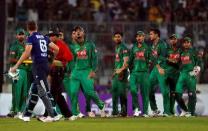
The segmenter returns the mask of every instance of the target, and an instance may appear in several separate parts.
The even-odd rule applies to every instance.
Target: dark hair
[[[36,23],[34,21],[31,21],[27,22],[27,29],[30,31],[34,31],[38,29],[36,28],[38,28]]]
[[[151,31],[155,33],[153,34],[155,34],[159,35],[157,36],[160,37],[160,30],[155,28],[152,28],[152,30],[151,28],[149,32],[151,32]]]
[[[117,34],[121,35],[123,38],[123,32],[121,32],[117,31],[116,33],[115,31],[113,35],[115,36]]]
[[[78,25],[79,26],[75,26],[73,29],[73,31],[81,30],[81,31],[85,32],[84,28]]]
[[[71,31],[71,33],[75,31],[77,31],[73,28]]]

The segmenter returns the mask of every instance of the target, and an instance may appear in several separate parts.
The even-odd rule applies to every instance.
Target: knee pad
[[[48,91],[47,93],[47,97],[48,96],[50,100],[54,101],[54,99],[51,93]]]
[[[46,91],[41,85],[37,85],[38,90],[38,94],[40,98],[44,96],[46,96]]]

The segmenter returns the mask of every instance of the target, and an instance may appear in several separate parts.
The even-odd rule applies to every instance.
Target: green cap
[[[144,35],[146,34],[142,31],[137,31],[137,33],[135,34],[140,35]]]
[[[18,28],[16,31],[16,35],[20,34],[21,33],[25,34],[25,30],[22,28]]]
[[[178,35],[174,34],[173,34],[168,38],[171,39],[178,39],[179,38]]]
[[[184,41],[192,42],[192,39],[190,37],[186,37],[185,36]]]

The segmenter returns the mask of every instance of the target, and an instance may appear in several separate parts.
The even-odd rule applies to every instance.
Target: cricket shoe
[[[30,121],[30,117],[21,115],[20,115],[17,117],[25,122],[29,122]]]
[[[172,116],[166,113],[165,113],[161,115],[164,117],[170,117]]]
[[[64,116],[60,114],[59,114],[54,117],[54,121],[58,121]]]
[[[87,113],[89,117],[94,118],[95,117],[95,113],[93,112],[89,112]]]
[[[143,114],[142,117],[148,118],[151,117],[147,114]]]
[[[49,122],[54,122],[56,120],[50,116],[46,116],[48,117],[39,117],[39,120],[46,123]]]
[[[117,114],[118,115],[114,114],[113,114],[109,117],[115,118],[120,116]]]
[[[191,113],[190,112],[182,111],[180,115],[180,117],[190,117],[191,115]]]
[[[102,109],[100,111],[100,116],[102,117],[106,117],[105,108],[105,104]]]
[[[79,117],[77,118],[84,118],[86,116],[80,112],[77,116]]]
[[[77,117],[79,116],[72,115],[69,119],[69,120],[73,121],[79,118]]]
[[[176,112],[173,116],[178,117],[179,116]]]
[[[137,107],[134,111],[134,112],[133,116],[136,117],[140,116],[141,112],[140,109],[139,111]]]
[[[18,117],[23,115],[23,113],[19,112],[13,117],[16,118],[20,118]]]
[[[153,117],[159,116],[159,115],[161,111],[157,109],[152,112]]]

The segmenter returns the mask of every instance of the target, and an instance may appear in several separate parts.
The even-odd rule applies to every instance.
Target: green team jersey
[[[160,39],[156,45],[153,44],[151,48],[151,58],[150,58],[152,63],[154,64],[152,65],[156,65],[158,64],[163,68],[167,68],[166,59],[167,61],[166,57],[167,59],[167,44],[163,41],[161,40]]]
[[[181,50],[178,48],[169,47],[167,53],[167,58],[171,60],[176,61],[176,63],[170,62],[172,61],[167,60],[167,69],[166,71],[171,75],[173,75],[173,73],[179,73],[180,59]]]
[[[80,45],[76,43],[74,45],[72,49],[71,47],[74,58],[73,63],[73,69],[76,70],[80,70],[93,69],[91,70],[96,71],[97,69],[98,58],[97,57],[97,51],[95,47],[95,44],[91,42],[87,41],[86,41],[81,45]]]
[[[72,70],[74,65],[74,58],[73,58],[73,60],[67,63],[67,65],[66,65],[66,71],[67,73],[70,73]],[[72,51],[72,54],[74,49],[74,45],[75,45],[75,43],[71,43],[70,45],[68,44],[69,49]],[[74,57],[74,56],[73,56]]]
[[[182,51],[180,59],[181,61],[181,70],[179,71],[184,72],[189,72],[193,70],[194,66],[198,65],[199,66],[200,64],[198,60],[197,61],[197,56],[195,51],[191,48],[191,49],[186,50]]]
[[[17,40],[13,42],[10,47],[9,52],[9,59],[17,60],[16,61],[15,63],[15,61],[10,63],[10,66],[14,66],[21,56],[22,54],[25,50],[25,43],[22,44],[18,42],[20,41]],[[26,64],[22,63],[19,67],[21,69],[25,69],[30,70],[31,68],[29,67],[32,67],[28,64]]]
[[[129,56],[129,52],[127,48],[124,44],[125,43],[120,43],[122,44],[117,45],[115,51],[115,64],[114,69],[118,69],[122,67],[124,63],[124,57],[128,57]]]
[[[141,72],[148,71],[149,67],[148,68],[149,64],[150,52],[150,48],[146,45],[147,44],[143,42],[141,47],[138,47],[138,44],[135,44],[131,50],[130,53],[129,66],[129,70],[130,68],[131,72]]]

